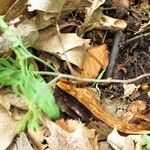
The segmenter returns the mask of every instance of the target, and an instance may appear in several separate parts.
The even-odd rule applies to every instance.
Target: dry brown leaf
[[[44,136],[46,137],[44,137],[42,132],[36,132],[29,130],[29,135],[33,142],[39,148],[44,148],[44,144],[42,147],[42,142],[44,139],[47,144],[45,144],[45,147],[47,147],[47,149],[54,150],[92,150],[91,143],[90,145],[89,139],[91,139],[95,137],[95,131],[92,130],[94,129],[88,129],[80,122],[72,120],[68,120],[67,122],[62,121],[57,121],[57,125],[53,122],[46,119],[45,122],[45,124],[49,131],[46,131],[50,133]]]
[[[16,131],[18,124],[18,122],[13,119],[8,112],[4,107],[0,105],[0,149],[3,150],[7,148],[11,143],[13,139],[17,133],[17,129]]]
[[[83,67],[82,66],[84,60],[84,57],[86,52],[84,46],[89,44],[90,40],[88,39],[83,39],[79,37],[74,33],[65,33],[61,34],[61,38],[64,49],[62,48],[58,35],[53,35],[49,34],[50,27],[47,31],[45,30],[40,32],[39,39],[34,43],[33,47],[36,49],[42,50],[56,55],[61,58],[61,59],[66,60],[66,59],[65,55],[67,55],[67,60],[75,65],[79,67]],[[65,54],[64,53],[65,50]]]
[[[91,112],[94,116],[95,117],[101,120],[110,126],[114,128],[115,127],[117,127],[118,130],[125,133],[130,133],[134,134],[143,133],[150,133],[150,126],[147,124],[148,125],[136,124],[129,123],[115,117],[111,114],[107,112],[103,106],[98,101],[94,99],[92,94],[89,90],[82,88],[77,88],[67,82],[63,81],[59,81],[57,84],[57,86],[66,92],[73,96],[82,104]]]
[[[8,10],[11,6],[16,0],[0,0],[0,15],[4,15]]]
[[[0,90],[0,106],[1,104],[4,108],[5,107],[6,110],[10,110],[10,107],[13,106],[23,110],[27,110],[28,108],[28,106],[24,98],[19,96],[15,96],[17,95],[15,94],[9,89],[4,89],[6,90],[2,89],[4,90]]]
[[[8,21],[12,20],[19,16],[24,10],[26,7],[27,1],[29,0],[16,0],[16,1],[9,9],[6,13],[4,17],[5,20]]]
[[[99,72],[101,69],[105,69],[107,67],[109,59],[108,53],[108,49],[106,44],[102,44],[102,45],[92,48],[88,50],[87,51],[87,55],[85,57],[85,61],[83,62],[83,66],[81,71],[79,71],[79,75],[83,77],[92,78],[96,78],[98,76]]]

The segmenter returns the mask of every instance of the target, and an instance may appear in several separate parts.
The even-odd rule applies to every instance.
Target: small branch
[[[70,79],[77,80],[85,82],[90,82],[105,83],[122,83],[124,84],[131,83],[146,77],[150,77],[150,73],[146,73],[134,78],[125,80],[113,79],[101,79],[85,78],[79,77],[65,74],[50,72],[45,72],[41,71],[39,72],[35,72],[35,74],[48,75],[57,76],[57,80],[59,80],[61,78],[66,78]]]
[[[147,33],[138,35],[139,36],[134,36],[134,37],[130,39],[120,43],[122,45],[127,44],[140,38],[146,37],[150,36],[150,32]]]
[[[119,32],[115,34],[115,36],[113,45],[110,57],[110,59],[108,67],[106,74],[106,76],[107,78],[112,77],[113,79],[113,74],[116,61],[117,56],[119,52],[119,44],[121,40],[122,36],[122,32]]]
[[[45,65],[51,69],[55,72],[58,72],[58,70],[57,70],[52,66],[43,60],[38,57],[34,55],[31,55],[31,57]]]

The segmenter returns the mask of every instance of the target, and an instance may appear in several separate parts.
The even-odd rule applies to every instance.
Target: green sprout
[[[31,127],[37,129],[39,123],[38,119],[40,115],[40,109],[51,118],[54,119],[58,118],[60,116],[60,112],[58,106],[55,102],[55,98],[54,97],[52,91],[48,86],[44,80],[40,75],[35,75],[34,72],[34,66],[27,61],[30,59],[34,59],[39,61],[50,67],[54,72],[56,70],[51,66],[39,58],[30,53],[24,46],[20,37],[12,31],[10,29],[3,19],[4,18],[0,16],[0,29],[4,34],[4,35],[10,43],[10,47],[14,52],[16,55],[16,59],[10,57],[6,59],[2,58],[0,58],[0,83],[3,85],[7,85],[11,86],[13,91],[18,95],[22,95],[26,98],[27,102],[29,105],[29,110],[22,120],[20,124],[19,130],[27,129],[25,128],[27,127]]]

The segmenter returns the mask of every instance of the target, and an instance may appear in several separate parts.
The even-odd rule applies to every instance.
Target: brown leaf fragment
[[[0,149],[2,150],[7,148],[11,143],[13,139],[17,133],[16,131],[18,130],[16,130],[18,123],[18,122],[13,119],[8,112],[4,107],[0,105]]]
[[[126,122],[120,119],[115,117],[111,114],[107,112],[103,106],[99,102],[94,99],[92,93],[86,89],[82,88],[77,88],[70,84],[64,81],[59,81],[57,84],[58,87],[62,89],[66,92],[73,96],[81,103],[87,108],[88,108],[93,115],[95,117],[100,120],[101,120],[110,126],[114,128],[115,127],[117,127],[118,130],[125,133],[130,133],[134,134],[143,133],[150,133],[150,126],[148,125],[134,124]]]
[[[24,10],[26,7],[27,1],[29,0],[17,0],[9,9],[6,13],[4,17],[5,21],[9,21],[14,19],[18,17]]]
[[[27,110],[28,108],[28,106],[24,98],[19,96],[15,96],[17,95],[15,94],[9,89],[2,89],[4,90],[0,90],[0,105],[2,105],[6,110],[10,110],[10,107],[13,106],[23,110]]]
[[[0,0],[0,15],[4,15],[8,10],[11,6],[16,0]]]
[[[143,120],[149,122],[150,122],[150,114],[146,114],[147,109],[148,107],[147,105],[144,101],[138,100],[136,101],[135,101],[130,104],[129,105],[127,109],[127,112],[125,113],[121,116],[122,120],[126,121]]]
[[[83,77],[92,78],[96,78],[98,74],[101,69],[105,69],[107,67],[109,59],[108,54],[108,49],[106,44],[102,44],[102,45],[96,47],[90,48],[92,49],[87,50],[87,55],[85,57],[85,62],[84,60],[82,70],[79,70],[79,75]]]

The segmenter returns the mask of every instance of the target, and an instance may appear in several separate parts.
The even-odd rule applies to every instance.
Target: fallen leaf
[[[4,0],[0,0],[0,15],[4,15],[8,10],[11,6],[16,0],[6,0],[8,1]]]
[[[100,146],[99,150],[112,150],[112,149],[109,143],[105,141],[101,141],[100,144],[99,148]]]
[[[103,14],[101,10],[99,9],[97,9],[92,15],[89,19],[86,19],[89,21],[85,21],[82,25],[77,28],[78,29],[77,32],[79,36],[84,34],[85,33],[94,29],[101,29],[115,32],[117,31],[124,30],[127,26],[127,22],[125,20],[113,18]]]
[[[117,128],[113,128],[115,129],[109,134],[107,138],[107,142],[115,149],[113,150],[128,150],[126,149],[135,150],[141,150],[143,145],[145,145],[144,141],[143,143],[142,135],[130,135],[125,137],[125,136],[118,135],[120,134],[117,132]]]
[[[53,13],[56,12],[60,12],[62,10],[63,6],[66,1],[67,0],[54,0],[56,1],[52,0],[37,0],[39,1],[32,0],[28,0],[28,6],[29,4],[28,9],[30,11],[39,10]]]
[[[17,0],[9,9],[6,13],[4,17],[5,21],[8,21],[12,20],[16,18],[25,10],[26,6],[28,0]]]
[[[58,35],[53,35],[53,36],[48,33],[48,30],[50,30],[49,28],[46,32],[46,30],[40,32],[39,35],[39,39],[34,43],[33,48],[45,51],[56,55],[60,57],[61,59],[66,60],[66,59],[65,55],[67,56],[67,60],[71,63],[79,67],[82,67],[83,62],[86,51],[84,47],[84,45],[89,45],[87,44],[91,41],[88,39],[83,39],[79,37],[74,33],[65,33],[61,34],[61,41],[64,48],[64,51],[63,49],[59,40],[59,39]],[[64,53],[65,50],[65,54]]]
[[[146,114],[148,106],[146,103],[146,102],[139,100],[135,100],[137,101],[134,101],[130,104],[129,105],[127,109],[127,112],[122,115],[121,118],[122,120],[130,122],[136,120],[136,121],[140,120],[144,120],[145,121],[150,122],[150,114]]]
[[[4,107],[0,105],[0,134],[1,132],[0,139],[0,149],[3,150],[7,148],[11,143],[13,139],[17,133],[17,129],[16,131],[18,123],[18,122],[13,119],[8,112]]]
[[[148,124],[146,125],[137,124],[126,122],[120,119],[115,117],[111,114],[107,112],[102,104],[95,99],[92,97],[94,97],[92,93],[87,89],[83,88],[77,88],[74,86],[68,83],[68,81],[59,81],[58,83],[57,81],[57,86],[66,92],[73,96],[91,112],[95,118],[100,120],[104,122],[110,126],[114,128],[115,127],[117,127],[118,130],[125,133],[130,133],[134,134],[143,133],[150,133],[150,127]]]
[[[10,107],[13,106],[23,110],[27,110],[28,108],[28,106],[24,98],[19,96],[15,96],[17,95],[15,94],[9,89],[2,89],[4,90],[0,90],[0,106],[1,104],[4,108],[5,107],[6,110],[10,110]]]
[[[28,133],[34,144],[36,143],[36,147],[37,145],[41,147],[42,147],[42,142],[45,139],[46,144],[47,142],[46,146],[48,149],[57,150],[61,149],[68,150],[77,150],[75,149],[82,150],[92,150],[92,147],[89,141],[90,138],[94,138],[95,137],[95,133],[93,129],[89,129],[84,126],[81,122],[72,120],[65,121],[61,120],[62,121],[57,121],[57,124],[53,122],[46,119],[45,121],[45,125],[47,126],[49,134],[48,134],[44,137],[38,133],[35,132],[30,130]],[[43,137],[43,140],[42,139],[41,137]],[[41,142],[41,145],[38,144],[40,144]]]
[[[96,78],[98,75],[101,69],[106,69],[106,68],[108,64],[109,59],[108,54],[108,50],[106,44],[102,44],[102,45],[96,47],[90,48],[92,49],[87,50],[87,55],[85,57],[85,61],[84,59],[82,70],[79,71],[79,75],[83,77],[92,78]]]
[[[20,134],[16,141],[17,149],[20,150],[33,150],[32,146],[31,146],[30,142],[27,137],[25,133],[20,133]]]
[[[25,20],[16,27],[18,28],[13,28],[14,31],[22,38],[23,42],[23,44],[27,47],[31,47],[38,38],[39,35],[35,24],[35,19],[33,18],[34,19],[29,19],[31,20],[27,19]]]

